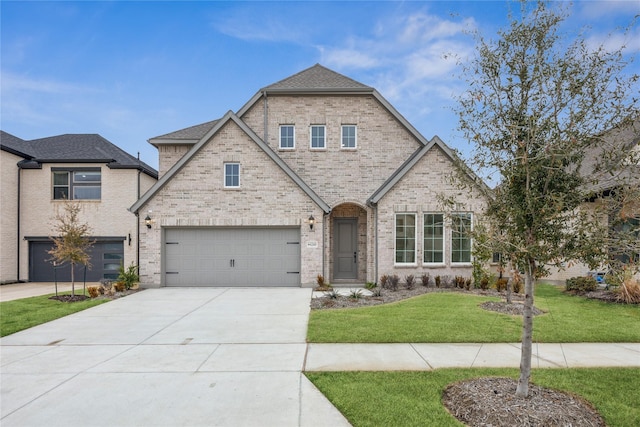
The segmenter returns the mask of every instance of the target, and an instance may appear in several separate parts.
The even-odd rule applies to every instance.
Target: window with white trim
[[[55,168],[52,169],[53,193],[53,200],[60,200],[66,199],[73,200],[101,200],[101,172],[100,168],[81,169],[68,169],[64,170]]]
[[[416,264],[416,214],[396,214],[395,221],[395,264]]]
[[[326,129],[324,125],[312,125],[310,128],[310,149],[322,149],[326,148],[325,136],[326,134]]]
[[[357,129],[356,125],[342,125],[341,130],[341,148],[346,149],[357,149]]]
[[[423,259],[424,263],[444,263],[444,215],[441,213],[429,213],[424,215],[424,222],[423,226],[424,230],[423,239]]]
[[[224,188],[240,188],[240,163],[224,163]]]
[[[295,125],[280,125],[280,136],[279,149],[295,149]]]
[[[471,259],[472,239],[471,235],[472,229],[472,213],[452,213],[451,216],[452,227],[451,240],[451,263],[470,263]]]

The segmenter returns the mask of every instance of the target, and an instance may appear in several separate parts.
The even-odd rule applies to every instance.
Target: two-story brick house
[[[375,282],[383,274],[469,275],[471,270],[471,228],[476,216],[482,212],[488,188],[463,166],[472,188],[463,191],[449,180],[461,167],[454,153],[436,136],[427,141],[398,111],[373,88],[317,65],[260,90],[236,113],[230,111],[219,119],[150,139],[159,152],[159,181],[131,207],[141,221],[140,254],[141,282],[149,286],[312,286],[320,273],[333,284]],[[445,208],[442,198],[454,199],[454,208]]]
[[[87,282],[117,277],[119,266],[138,262],[137,238],[138,232],[138,221],[128,208],[157,181],[157,171],[124,151],[99,135],[93,134],[70,134],[26,141],[5,132],[0,132],[1,190],[0,282],[70,280],[70,266],[58,267],[54,277],[54,266],[48,253],[52,246],[50,236],[54,235],[54,217],[66,200],[76,200],[82,207],[80,221],[88,223],[92,230],[90,238],[95,242],[90,252],[92,268],[87,271]],[[82,280],[84,271],[75,276]]]

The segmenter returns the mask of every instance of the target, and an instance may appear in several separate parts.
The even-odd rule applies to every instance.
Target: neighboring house
[[[381,274],[416,275],[471,275],[472,242],[469,230],[484,208],[488,188],[460,162],[452,151],[436,136],[427,141],[398,111],[374,89],[321,66],[317,65],[260,90],[236,113],[229,111],[222,118],[148,140],[159,150],[160,180],[130,208],[140,218],[140,281],[147,286],[313,286],[319,274],[333,284],[377,282]],[[463,191],[449,181],[462,168],[472,187]],[[454,210],[444,208],[441,198],[454,198]]]
[[[1,180],[2,203],[1,207],[0,266],[0,283],[23,281],[69,281],[70,269],[68,265],[55,269],[47,251],[53,247],[50,238],[54,233],[54,218],[67,198],[77,201],[82,205],[81,221],[89,224],[92,230],[91,238],[95,242],[90,252],[92,268],[87,271],[87,281],[98,281],[104,278],[116,278],[120,264],[137,263],[137,219],[127,208],[157,181],[157,171],[122,150],[99,135],[91,134],[71,134],[26,141],[0,130]],[[82,281],[83,272],[75,278]]]
[[[589,177],[591,190],[600,195],[585,203],[583,207],[589,210],[602,210],[600,204],[606,204],[611,193],[621,186],[640,188],[640,119],[636,119],[624,126],[610,130],[598,137],[598,142],[595,148],[586,153],[581,169],[583,175]],[[550,275],[541,278],[546,282],[564,284],[568,278],[597,273],[606,273],[605,268],[598,271],[590,271],[588,266],[580,262],[566,263],[563,269],[550,268]],[[625,205],[622,211],[612,213],[625,219],[624,223],[616,226],[638,230],[640,226],[640,208],[639,201],[635,200]],[[620,257],[623,261],[628,262],[630,257],[626,254]],[[611,218],[604,219],[611,227]],[[637,263],[639,254],[634,254]],[[616,233],[615,227],[609,232]]]

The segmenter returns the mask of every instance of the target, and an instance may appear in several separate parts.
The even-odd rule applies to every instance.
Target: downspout
[[[140,258],[140,247],[139,243],[140,239],[140,227],[139,216],[138,212],[135,213],[136,219],[136,264],[138,267],[138,272],[139,274]],[[138,159],[138,164],[137,187],[137,200],[141,199],[140,198],[141,192],[140,185],[141,187],[141,171],[140,158],[140,154],[138,151],[137,161]]]
[[[21,204],[21,168],[19,162],[17,165],[17,227],[17,231],[16,252],[17,256],[16,281],[20,283],[20,246],[21,222],[20,218],[21,210],[20,208]]]
[[[266,90],[263,90],[263,96],[264,100],[263,104],[264,120],[264,130],[263,134],[265,143],[269,144],[268,139],[268,103],[267,94]]]
[[[378,277],[379,258],[378,241],[378,221],[377,208],[377,204],[373,205],[373,211],[375,219],[374,218],[375,226],[374,234],[375,242],[375,266],[374,271],[375,275],[374,279],[374,283],[377,283]]]

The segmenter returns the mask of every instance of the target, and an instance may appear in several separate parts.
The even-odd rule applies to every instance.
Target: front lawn
[[[522,316],[511,316],[481,309],[479,305],[486,301],[497,301],[497,298],[452,292],[448,293],[430,293],[403,301],[380,306],[346,309],[311,310],[307,338],[309,342],[344,343],[450,343],[472,342],[476,343],[521,342]],[[640,307],[636,305],[613,304],[564,294],[560,288],[544,284],[536,285],[535,306],[546,312],[534,319],[534,341],[551,343],[592,342],[640,342]]]
[[[4,336],[53,320],[63,317],[68,315],[110,301],[107,299],[88,299],[84,301],[76,302],[64,302],[48,299],[53,295],[45,295],[9,301],[0,302],[0,336]]]
[[[491,376],[518,378],[518,369],[443,369],[424,372],[307,372],[306,375],[316,386],[343,414],[355,426],[458,426],[462,425],[444,408],[441,400],[443,391],[449,384],[466,379]],[[640,426],[640,402],[636,385],[640,383],[640,368],[610,368],[604,369],[540,369],[532,371],[532,383],[546,387],[569,392],[582,396],[592,404],[610,427]]]

